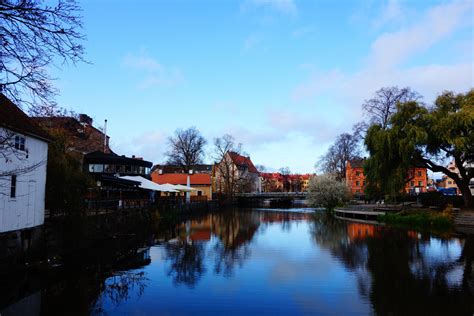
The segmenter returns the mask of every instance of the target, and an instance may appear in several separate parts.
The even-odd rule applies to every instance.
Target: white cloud
[[[368,58],[368,64],[372,64],[378,68],[387,68],[395,66],[401,63],[414,54],[422,52],[449,35],[471,18],[472,25],[472,14],[473,6],[472,2],[464,1],[436,6],[426,12],[417,23],[396,32],[385,33],[380,36],[372,43],[371,52]]]
[[[336,100],[338,104],[344,104],[348,118],[353,117],[351,124],[360,118],[360,106],[363,100],[372,96],[375,91],[384,86],[409,86],[421,93],[425,97],[425,101],[430,102],[440,93],[444,90],[453,90],[459,92],[465,92],[473,86],[474,64],[472,57],[464,58],[465,61],[449,64],[423,64],[403,67],[402,63],[408,61],[417,54],[422,53],[451,35],[458,29],[471,26],[473,21],[468,22],[473,9],[473,4],[466,1],[439,5],[426,11],[424,15],[410,26],[394,32],[381,34],[372,44],[363,68],[358,71],[349,73],[336,69],[325,71],[311,71],[310,76],[293,90],[293,100],[301,101],[319,96],[325,96]]]
[[[261,38],[259,35],[255,34],[251,34],[244,39],[243,46],[243,51],[246,52],[253,49],[253,48],[261,43]]]
[[[150,161],[154,164],[162,162],[165,160],[164,156],[167,146],[167,134],[163,131],[158,131],[148,131],[143,133],[139,135],[132,136],[132,138],[124,139],[120,141],[113,145],[113,150],[120,154],[124,154],[128,156],[134,155],[138,157],[143,157],[143,159]]]
[[[271,9],[287,15],[296,15],[298,11],[295,2],[292,0],[248,0],[243,4],[244,8],[253,7],[258,7],[269,8]]]
[[[389,0],[383,7],[381,14],[376,18],[373,22],[374,27],[378,28],[384,25],[393,21],[398,20],[402,18],[402,10],[400,5],[399,0]]]
[[[147,50],[141,49],[138,53],[128,54],[123,58],[121,64],[123,68],[139,73],[142,77],[137,85],[138,88],[145,89],[157,86],[173,86],[183,82],[183,76],[179,68],[165,66],[152,57]]]

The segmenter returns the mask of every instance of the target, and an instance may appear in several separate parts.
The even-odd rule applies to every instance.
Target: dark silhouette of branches
[[[207,142],[205,139],[195,127],[192,127],[185,130],[180,129],[176,130],[174,136],[168,138],[170,149],[166,154],[168,158],[168,163],[181,166],[185,172],[189,172],[193,167],[195,165],[202,162],[202,158],[204,154],[204,147]]]
[[[79,31],[82,27],[79,5],[73,0],[58,0],[56,4],[52,6],[45,4],[39,0],[1,0],[0,5],[0,39],[2,43],[0,54],[0,86],[6,96],[17,104],[25,104],[31,109],[38,107],[55,107],[54,98],[58,91],[52,84],[52,79],[46,69],[52,65],[56,66],[83,61],[84,47],[79,43],[85,38]]]
[[[369,124],[379,124],[384,130],[388,125],[392,115],[396,110],[397,103],[404,103],[410,101],[418,101],[422,98],[421,95],[407,87],[401,89],[396,86],[392,87],[384,87],[375,92],[374,97],[364,101],[362,108],[369,117]]]

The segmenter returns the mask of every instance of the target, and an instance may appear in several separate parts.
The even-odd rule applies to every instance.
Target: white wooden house
[[[0,233],[20,230],[44,224],[46,170],[48,147],[48,137],[39,126],[5,96],[0,93]]]

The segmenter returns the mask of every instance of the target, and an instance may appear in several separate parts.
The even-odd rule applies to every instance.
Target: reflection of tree
[[[99,301],[108,300],[114,305],[117,306],[126,301],[130,298],[132,291],[137,298],[143,295],[146,285],[147,279],[144,272],[126,271],[115,272],[115,273],[105,281]],[[104,311],[99,307],[96,310],[96,312],[103,313]],[[97,304],[96,306],[102,306],[102,304]]]
[[[175,284],[185,284],[190,287],[194,287],[206,270],[203,262],[204,258],[204,244],[200,242],[187,242],[184,241],[176,243],[168,243],[165,248],[166,259],[171,261],[168,273],[168,275],[172,277]]]
[[[429,257],[424,244],[430,242],[430,237],[427,233],[422,240],[406,231],[387,228],[377,229],[375,234],[361,238],[354,238],[348,234],[347,223],[333,218],[329,215],[324,213],[318,213],[312,224],[312,235],[320,247],[327,249],[349,269],[355,273],[358,283],[359,292],[364,297],[369,298],[377,315],[422,314],[437,315],[472,314],[474,306],[472,279],[472,265],[474,254],[474,236],[466,237],[460,258],[451,260],[442,259],[435,261]],[[452,284],[449,273],[460,267],[460,263],[463,267],[462,284]]]
[[[226,276],[232,275],[233,271],[236,266],[242,266],[244,261],[250,257],[250,251],[248,245],[258,228],[260,223],[257,215],[253,212],[246,212],[230,211],[213,216],[213,229],[215,233],[219,238],[219,242],[213,248],[215,256],[215,264],[214,271],[218,274],[222,273]]]

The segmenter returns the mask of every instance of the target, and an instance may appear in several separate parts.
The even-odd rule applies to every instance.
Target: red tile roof
[[[40,126],[29,117],[19,108],[4,95],[0,92],[0,125],[13,131],[26,134],[36,138],[42,139],[48,141],[50,137]]]
[[[160,175],[157,170],[151,174],[153,182],[160,184],[166,184],[164,183],[187,185],[187,178],[188,174],[168,173]],[[190,185],[211,185],[211,175],[207,174],[191,174],[190,177]]]
[[[251,160],[250,157],[246,157],[234,152],[229,152],[229,154],[234,163],[239,167],[243,167],[248,169],[248,172],[255,173],[259,173],[258,171]]]

